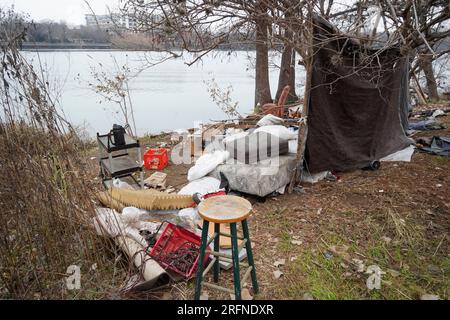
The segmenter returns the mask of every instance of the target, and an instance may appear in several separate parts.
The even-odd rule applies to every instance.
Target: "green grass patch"
[[[293,240],[292,236],[286,231],[284,231],[281,235],[280,242],[279,240],[278,246],[279,250],[283,252],[283,253],[287,253],[291,252],[294,248],[294,246],[291,241]]]
[[[435,156],[431,159],[433,159],[433,161],[436,165],[440,165],[443,166],[447,164],[448,164],[448,157],[440,156]]]
[[[305,293],[309,293],[316,299],[332,300],[363,299],[418,299],[425,293],[438,295],[442,299],[448,299],[450,284],[450,258],[429,254],[419,254],[405,243],[399,242],[387,244],[379,238],[374,230],[373,236],[364,247],[350,243],[336,234],[327,235],[325,240],[318,242],[314,248],[300,254],[295,261],[287,264],[285,293],[289,299],[301,299]],[[381,290],[368,290],[366,282],[369,275],[364,272],[357,272],[350,262],[354,259],[359,259],[363,261],[366,270],[369,265],[378,265],[384,273],[381,277]],[[329,248],[334,245],[341,248],[346,243],[348,248],[344,254],[331,254]],[[290,248],[282,244],[288,241],[287,235],[285,241],[280,241],[280,250]],[[432,248],[436,248],[436,244],[427,243]]]

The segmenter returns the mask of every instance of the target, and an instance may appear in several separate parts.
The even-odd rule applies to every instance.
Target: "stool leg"
[[[195,290],[195,300],[199,300],[200,299],[201,291],[201,286],[203,278],[204,263],[206,247],[208,240],[208,234],[209,222],[205,220],[204,220],[202,229],[202,233],[201,244],[198,263]]]
[[[214,240],[214,250],[215,252],[219,252],[220,248],[220,224],[216,223],[215,224],[215,230],[216,236]],[[214,265],[214,282],[216,282],[217,283],[219,279],[220,268],[219,259],[220,257],[216,256],[216,261]]]
[[[251,274],[253,290],[255,294],[259,292],[259,287],[257,281],[256,270],[254,262],[252,250],[247,222],[248,221],[244,220],[242,221],[243,235],[246,240],[247,238],[246,246],[245,244],[247,254],[247,258],[250,266],[252,266],[252,269]]]
[[[241,300],[241,289],[240,280],[239,259],[239,253],[237,233],[236,223],[231,223],[230,225],[231,233],[232,251],[233,269],[234,283],[235,295],[235,299],[237,300]]]

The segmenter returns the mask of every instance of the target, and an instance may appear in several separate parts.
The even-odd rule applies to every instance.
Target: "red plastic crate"
[[[149,149],[144,155],[144,167],[148,170],[161,170],[165,168],[168,164],[168,149],[162,148],[152,148],[154,149]]]
[[[164,267],[169,269],[182,276],[186,279],[192,278],[196,273],[199,258],[201,239],[198,235],[183,228],[170,223],[168,223],[161,234],[150,253],[150,256]],[[190,253],[186,263],[180,261],[180,260],[185,260],[179,257],[186,257],[186,252]],[[204,263],[205,265],[209,258],[209,253],[206,251]]]

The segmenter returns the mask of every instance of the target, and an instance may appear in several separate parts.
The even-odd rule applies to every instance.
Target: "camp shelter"
[[[403,56],[398,48],[377,42],[378,45],[365,46],[353,38],[339,33],[328,23],[321,19],[315,19],[314,28],[314,49],[309,112],[307,121],[308,127],[305,156],[308,171],[314,173],[327,170],[336,171],[343,171],[367,166],[371,162],[408,147],[411,143],[405,133],[408,111],[408,81],[409,65],[408,56]]]

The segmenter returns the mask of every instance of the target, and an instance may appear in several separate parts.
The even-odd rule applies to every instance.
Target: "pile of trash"
[[[219,123],[194,133],[192,140],[199,139],[203,148],[201,154],[197,159],[194,166],[189,170],[187,180],[192,182],[207,176],[219,179],[221,174],[226,177],[232,190],[238,192],[263,197],[278,191],[283,193],[285,186],[289,183],[293,169],[295,165],[298,141],[298,120],[290,124],[287,120],[268,114],[253,124],[236,125]]]
[[[142,291],[158,288],[183,280],[188,280],[194,277],[198,262],[198,256],[202,221],[198,214],[197,205],[207,197],[226,194],[230,191],[226,180],[220,180],[213,177],[203,177],[189,183],[176,194],[159,191],[153,188],[138,189],[134,186],[121,179],[115,179],[111,188],[97,194],[97,199],[103,206],[96,209],[96,215],[92,222],[97,234],[113,239],[115,243],[128,257],[139,272],[130,278],[123,290]],[[219,251],[224,254],[231,254],[231,239],[222,236]],[[227,270],[233,266],[230,262],[220,260],[221,268]],[[244,247],[239,254],[240,259],[246,258],[246,251]],[[221,226],[221,231],[230,234],[226,226]],[[165,175],[159,171],[153,174],[160,178]],[[214,233],[213,227],[210,229],[210,238]],[[151,180],[158,180],[151,176]],[[159,183],[164,184],[164,180]]]
[[[96,195],[102,206],[98,208],[93,223],[98,234],[113,239],[118,247],[122,249],[140,272],[131,278],[125,289],[142,290],[164,286],[174,281],[188,280],[195,275],[202,222],[198,214],[197,205],[206,198],[236,192],[255,195],[263,197],[278,191],[282,193],[289,180],[293,168],[295,164],[298,132],[298,125],[286,125],[285,120],[270,114],[254,122],[226,123],[217,123],[192,133],[180,130],[177,135],[172,136],[171,142],[178,145],[171,150],[189,158],[196,157],[195,165],[190,168],[187,177],[187,184],[175,194],[173,188],[166,187],[167,174],[157,171],[145,180],[143,189],[135,189],[136,186],[116,178],[108,189]],[[220,252],[231,255],[231,239],[221,236]],[[232,263],[220,260],[221,269],[232,269]],[[246,251],[244,247],[239,254],[240,259],[246,259]],[[230,234],[227,226],[221,224],[221,232]],[[213,237],[214,231],[212,227],[208,234]],[[184,241],[176,240],[181,237],[185,237]],[[183,243],[183,248],[176,244]],[[172,153],[171,161],[175,159]]]

